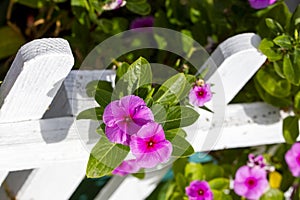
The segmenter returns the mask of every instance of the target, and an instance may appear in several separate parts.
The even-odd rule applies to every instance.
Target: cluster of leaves
[[[96,81],[90,82],[87,86],[87,94],[96,100],[100,107],[89,109],[82,112],[77,116],[77,119],[87,119],[102,120],[103,110],[111,101],[119,99],[124,96],[133,94],[141,97],[152,111],[156,122],[162,125],[165,133],[166,139],[172,143],[173,148],[172,157],[185,157],[190,155],[194,152],[193,148],[185,138],[187,133],[181,128],[192,124],[198,119],[199,115],[188,103],[187,97],[192,85],[196,80],[195,76],[179,73],[169,78],[161,85],[152,84],[152,73],[151,66],[145,58],[140,58],[130,65],[125,62],[120,65],[116,72],[116,82],[113,90],[111,82],[103,81]],[[100,177],[108,174],[122,162],[129,152],[129,148],[120,144],[111,143],[105,136],[105,125],[102,123],[96,131],[102,136],[99,141],[92,150],[87,168],[87,177]]]
[[[261,98],[266,102],[275,106],[282,108],[287,111],[292,110],[294,114],[293,116],[289,116],[284,119],[283,126],[283,132],[286,142],[290,144],[295,142],[299,134],[299,128],[298,123],[300,115],[300,40],[299,36],[300,24],[299,22],[300,18],[300,7],[299,5],[291,17],[287,17],[289,23],[282,24],[276,20],[268,17],[265,21],[266,25],[269,29],[269,36],[263,39],[260,44],[259,49],[266,55],[268,59],[266,63],[257,73],[254,80],[256,89]]]

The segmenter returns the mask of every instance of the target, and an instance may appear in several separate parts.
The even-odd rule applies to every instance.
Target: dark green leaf
[[[181,100],[185,98],[188,94],[191,88],[191,84],[188,82],[183,73],[180,73],[173,76],[163,83],[163,84],[156,93],[153,98],[155,102],[168,105],[175,105]]]
[[[187,185],[187,183],[184,176],[182,175],[184,174],[178,173],[177,175],[176,173],[175,180],[179,190],[182,194],[185,194],[185,188]]]
[[[283,73],[283,62],[281,61],[277,61],[273,62],[275,73],[276,71],[277,75],[281,77],[281,78],[285,78],[284,74]]]
[[[165,131],[166,130],[175,129],[181,127],[185,127],[193,124],[199,117],[199,113],[197,112],[192,108],[184,106],[173,106],[172,108],[171,106],[167,112],[167,116],[165,120],[163,121],[156,121],[159,123],[163,125]]]
[[[294,100],[294,107],[296,110],[300,110],[300,91],[295,95]]]
[[[282,27],[277,21],[270,18],[267,18],[265,19],[267,27],[274,33],[277,35],[278,34],[284,33],[282,32],[284,31]]]
[[[144,169],[139,170],[137,173],[131,174],[131,175],[139,179],[144,179],[145,175]]]
[[[265,39],[262,40],[259,46],[260,51],[261,50],[263,54],[267,56],[270,61],[276,61],[282,59],[282,55],[281,52],[279,52],[274,49],[274,45],[273,41],[270,40],[265,38]]]
[[[132,12],[140,15],[146,15],[150,14],[151,10],[151,5],[146,2],[141,2],[135,3],[131,2],[127,2],[126,4],[126,8]]]
[[[222,177],[224,176],[224,172],[223,168],[217,165],[210,163],[211,164],[207,164],[203,165],[203,171],[206,173],[204,174],[205,178],[203,178],[207,181],[209,181],[216,178]]]
[[[172,152],[172,156],[177,157],[186,157],[191,155],[194,153],[194,149],[193,148],[187,140],[183,137],[180,135],[186,135],[185,131],[184,131],[181,129],[174,129],[165,132],[166,138],[168,140],[172,143],[173,150]]]
[[[267,191],[267,192],[263,194],[263,196],[259,199],[262,200],[284,200],[285,198],[283,192],[277,189],[271,188]]]
[[[123,61],[122,65],[117,68],[116,73],[116,82],[118,82],[118,81],[128,70],[130,66],[128,63],[124,62]]]
[[[86,88],[86,92],[89,97],[94,97],[99,90],[105,90],[109,92],[112,92],[113,90],[111,82],[99,80],[99,82],[97,79],[96,81],[92,81],[87,84]]]
[[[285,139],[285,140],[288,144],[292,144],[297,141],[296,140],[299,134],[299,119],[297,117],[293,116],[287,116],[283,121],[283,135]]]
[[[114,169],[121,164],[121,163],[125,158],[129,152],[129,148],[127,146],[119,145],[121,144],[112,143],[106,138],[105,137],[101,137],[97,144],[94,146],[91,152],[88,163],[86,171],[86,176],[89,178],[98,178],[107,175],[111,174],[112,170]]]
[[[0,28],[0,59],[2,59],[12,55],[16,54],[21,45],[25,43],[25,40],[21,34],[19,34],[9,27],[7,26]]]
[[[181,173],[184,174],[185,172],[185,167],[188,163],[188,159],[186,158],[179,158],[181,159],[177,159],[173,164],[172,169],[175,176],[177,173]]]
[[[98,120],[102,120],[102,116],[104,109],[103,107],[94,107],[96,108],[91,108],[83,111],[79,113],[77,117],[76,118],[77,120],[84,119]]]
[[[229,179],[225,178],[215,178],[208,182],[210,186],[211,189],[220,190],[229,189],[229,183],[230,183]]]
[[[286,55],[284,56],[283,65],[283,70],[284,74],[288,81],[296,85],[298,85],[300,80],[298,79],[300,78],[298,74],[297,75],[291,60],[289,56],[290,55]]]
[[[290,30],[290,33],[293,33],[295,29],[297,29],[299,27],[300,19],[300,5],[298,5],[291,18],[289,30]]]
[[[291,37],[287,35],[281,35],[279,36],[278,36],[274,39],[273,40],[274,43],[279,46],[283,48],[287,48],[288,49],[294,47],[292,46]]]
[[[136,90],[142,86],[147,85],[152,83],[152,74],[151,67],[147,60],[141,57],[140,58],[130,65],[128,69],[124,75],[120,78],[116,84],[113,94],[114,99],[118,99],[121,97],[133,94]],[[119,76],[120,75],[124,72],[119,72]]]
[[[96,101],[100,106],[105,108],[112,100],[112,93],[108,91],[102,89],[98,89],[95,95],[95,99]]]

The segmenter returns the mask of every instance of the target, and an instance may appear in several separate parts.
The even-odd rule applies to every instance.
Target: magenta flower
[[[132,21],[130,25],[130,29],[142,28],[147,27],[153,27],[154,23],[154,17],[150,16],[147,17],[137,18]]]
[[[235,193],[248,199],[254,200],[259,199],[262,194],[267,190],[268,186],[267,173],[264,169],[258,168],[256,167],[252,168],[248,166],[241,166],[236,173],[234,183],[234,189]]]
[[[286,163],[287,163],[290,170],[294,177],[300,177],[300,143],[294,143],[290,150],[289,149],[285,155],[285,157]]]
[[[118,143],[126,145],[129,145],[131,135],[136,134],[140,129],[144,125],[149,122],[154,121],[154,117],[151,110],[147,107],[143,99],[137,96],[130,95],[121,98],[120,100],[113,101],[109,104],[106,107],[103,114],[103,121],[106,125],[105,133],[108,139],[112,142]]]
[[[210,89],[210,85],[208,84],[198,85],[196,84],[190,91],[189,95],[189,99],[190,103],[196,106],[203,106],[206,102],[210,101],[212,97],[212,93]]]
[[[275,3],[277,1],[275,0],[248,0],[250,4],[251,7],[255,9],[262,9],[267,7]]]
[[[113,0],[110,2],[105,4],[102,8],[104,10],[114,10],[119,8],[125,5],[126,3],[126,1],[122,0]]]
[[[123,176],[128,175],[126,174],[137,173],[140,169],[139,167],[136,163],[136,159],[131,159],[133,160],[124,161],[116,168],[112,171],[112,174]]]
[[[157,164],[165,162],[170,158],[172,151],[172,146],[170,142],[166,140],[164,132],[161,125],[157,123],[153,122],[145,125],[139,130],[137,134],[131,137],[130,148],[132,152],[136,157],[138,165],[143,168],[151,168],[156,166]]]
[[[191,182],[189,186],[185,188],[186,195],[188,196],[189,200],[212,200],[213,198],[213,194],[207,182],[205,181],[203,181],[195,180]]]

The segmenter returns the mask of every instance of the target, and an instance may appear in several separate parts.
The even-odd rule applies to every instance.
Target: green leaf
[[[283,192],[277,189],[270,188],[267,192],[263,194],[263,196],[259,199],[262,200],[283,200],[285,199],[284,196]]]
[[[283,70],[284,74],[288,81],[292,83],[293,84],[298,85],[300,81],[300,75],[298,73],[300,73],[300,71],[298,72],[298,70],[296,71],[288,54],[287,53],[284,57],[283,64]]]
[[[86,88],[86,92],[89,97],[94,97],[99,90],[105,90],[109,92],[112,92],[113,90],[111,82],[99,80],[95,80],[97,81],[92,81],[87,84]]]
[[[120,78],[116,84],[113,94],[114,99],[118,99],[121,97],[133,94],[136,90],[142,86],[153,83],[152,82],[152,74],[151,67],[147,60],[144,58],[140,57],[140,58],[135,61],[135,62],[131,64],[125,74]],[[119,72],[120,75],[123,72]]]
[[[217,200],[232,200],[232,197],[231,196],[224,193],[224,192],[212,189],[213,195],[214,198],[212,199]]]
[[[33,8],[40,8],[44,6],[45,1],[43,0],[15,0],[15,2],[19,3],[26,6]]]
[[[276,61],[274,62],[273,63],[274,69],[278,76],[282,77],[280,78],[285,78],[285,76],[283,72],[283,62],[281,61]]]
[[[229,179],[225,178],[217,178],[213,179],[207,183],[209,184],[211,189],[220,190],[229,189],[229,183],[230,183]]]
[[[137,173],[131,174],[133,176],[139,179],[144,179],[145,178],[145,174],[144,169],[140,169]]]
[[[281,25],[277,21],[270,18],[266,18],[265,21],[267,26],[271,31],[277,35],[278,34],[284,33],[282,32],[284,31]]]
[[[183,174],[180,173],[176,174],[175,179],[175,180],[179,190],[182,194],[185,194],[185,188],[187,185],[187,183]]]
[[[135,3],[131,2],[127,2],[126,4],[126,8],[132,12],[140,15],[146,15],[150,14],[151,10],[151,8],[150,4],[149,4],[145,2],[140,2],[136,3],[135,1]]]
[[[287,48],[288,49],[293,47],[291,40],[291,37],[287,35],[281,35],[279,36],[278,36],[274,39],[273,40],[274,43],[279,46],[283,48]]]
[[[203,165],[203,170],[205,173],[205,180],[208,181],[209,181],[216,178],[222,177],[224,176],[224,172],[223,168],[217,165],[210,163],[208,164]]]
[[[257,80],[262,88],[270,94],[270,95],[281,98],[286,97],[290,95],[291,85],[287,80],[282,78],[278,76],[272,67],[273,66],[267,65],[264,67],[263,67],[257,72],[256,77]]]
[[[100,106],[105,108],[112,100],[112,93],[108,91],[102,89],[98,89],[95,95],[95,99],[96,101]]]
[[[286,98],[279,98],[271,95],[263,89],[259,82],[258,83],[257,78],[256,76],[254,80],[255,86],[255,87],[259,95],[265,102],[277,107],[282,107],[280,108],[288,107],[292,104],[291,100],[285,97]]]
[[[78,114],[76,118],[77,120],[84,119],[98,120],[102,120],[102,116],[104,111],[104,108],[102,107],[94,107],[96,108],[91,108],[83,111]]]
[[[300,110],[300,91],[295,95],[294,100],[294,107],[296,110]]]
[[[159,123],[163,125],[165,131],[166,130],[175,129],[181,127],[185,127],[193,124],[199,117],[199,113],[197,112],[192,108],[184,106],[173,106],[172,108],[171,106],[167,112],[167,116],[165,120],[163,121],[156,121]]]
[[[126,73],[128,70],[130,66],[128,63],[124,62],[121,64],[122,65],[118,67],[116,71],[116,81],[117,83],[119,79],[120,80],[123,75],[126,74]]]
[[[181,129],[174,129],[165,132],[166,138],[168,140],[172,143],[173,150],[172,152],[172,156],[177,157],[186,157],[192,155],[194,152],[194,150],[190,143],[183,137],[180,135],[186,135],[185,131],[184,131]],[[177,130],[177,134],[176,132]],[[174,134],[175,132],[175,136]]]
[[[300,5],[298,5],[292,16],[290,21],[290,25],[289,29],[290,33],[293,33],[295,29],[297,29],[299,27],[300,19]]]
[[[285,140],[288,144],[292,144],[297,141],[296,140],[299,134],[299,119],[297,117],[293,116],[287,116],[283,121],[283,135],[285,139]]]
[[[163,83],[162,85],[153,97],[154,101],[162,104],[171,105],[175,105],[181,100],[187,97],[188,94],[191,88],[191,85],[185,77],[184,73],[180,73],[173,76]]]
[[[175,176],[177,173],[181,173],[184,174],[185,172],[185,168],[188,163],[188,159],[186,158],[179,158],[181,159],[177,159],[173,164],[172,169]]]
[[[25,43],[25,40],[21,34],[19,34],[9,27],[7,26],[0,28],[0,59],[2,59],[12,55],[16,54],[21,45]]]
[[[111,174],[112,170],[119,166],[123,160],[124,160],[127,155],[129,151],[129,147],[120,144],[112,143],[106,138],[105,137],[101,137],[97,144],[94,146],[91,152],[87,166],[86,172],[86,176],[89,178],[98,178],[107,175]]]
[[[153,104],[150,109],[151,109],[152,112],[154,116],[155,121],[159,123],[162,122],[166,121],[167,113],[166,109],[163,105],[159,104]]]
[[[185,174],[184,174],[186,178],[190,181],[197,180],[203,180],[204,178],[204,173],[206,173],[206,172],[201,164],[197,163],[188,163],[185,167]]]
[[[265,39],[262,40],[259,46],[259,48],[262,52],[262,53],[268,57],[269,61],[277,61],[281,59],[282,59],[282,55],[281,52],[277,52],[274,48],[274,44],[273,41],[270,40],[265,38]]]

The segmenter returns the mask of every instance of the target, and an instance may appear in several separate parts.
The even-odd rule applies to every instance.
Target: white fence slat
[[[0,187],[3,181],[4,181],[7,176],[9,172],[7,171],[0,171]]]
[[[69,199],[73,192],[77,187],[80,183],[84,177],[86,164],[87,160],[86,161],[74,162],[65,162],[47,166],[39,169],[35,169],[29,176],[23,185],[17,193],[16,198],[22,200],[62,200]]]
[[[1,107],[0,114],[0,123],[7,122],[11,122],[35,119],[40,119],[50,104],[61,84],[72,68],[74,61],[68,42],[66,40],[55,38],[57,39],[39,39],[28,43],[21,47],[7,75],[6,76],[0,89],[0,103]]]

